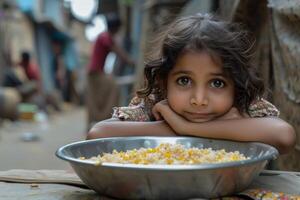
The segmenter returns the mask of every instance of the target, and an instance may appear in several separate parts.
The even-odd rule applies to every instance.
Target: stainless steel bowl
[[[117,137],[92,140],[78,142],[66,145],[57,150],[56,155],[60,158],[69,162],[77,174],[86,185],[100,194],[122,199],[184,199],[200,197],[203,198],[212,198],[232,194],[244,190],[251,182],[263,169],[269,160],[274,159],[278,156],[278,151],[272,146],[260,143],[246,143],[189,137]],[[105,163],[105,164],[96,166],[92,161],[77,159],[83,156],[87,158],[106,152],[111,152],[115,149],[119,151],[123,151],[141,147],[152,148],[157,146],[161,143],[178,143],[188,147],[206,148],[210,147],[215,150],[224,149],[228,151],[237,151],[252,159],[242,161],[214,164],[188,165],[145,165]]]

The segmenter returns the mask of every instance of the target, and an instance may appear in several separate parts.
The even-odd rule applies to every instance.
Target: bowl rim
[[[55,153],[56,156],[61,159],[67,161],[71,164],[73,163],[98,167],[111,168],[116,168],[121,169],[123,168],[135,170],[163,170],[167,171],[198,170],[203,170],[223,168],[236,167],[244,166],[253,164],[264,161],[275,160],[279,154],[278,150],[274,147],[268,144],[257,142],[242,142],[227,140],[214,139],[210,138],[190,137],[175,137],[153,136],[128,136],[124,137],[119,137],[99,138],[90,140],[86,140],[70,143],[63,146],[57,149]],[[134,139],[132,140],[141,139],[191,139],[195,139],[199,138],[200,139],[210,140],[225,141],[236,143],[245,143],[263,146],[269,148],[269,154],[263,156],[241,161],[237,161],[218,163],[203,164],[185,165],[163,165],[151,164],[147,165],[135,164],[108,163],[104,163],[98,164],[94,161],[88,160],[83,160],[69,156],[66,156],[63,152],[66,148],[70,148],[70,147],[84,143],[92,143],[100,141],[111,140],[123,140]]]

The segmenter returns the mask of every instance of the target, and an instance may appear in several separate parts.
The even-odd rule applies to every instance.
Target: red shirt
[[[31,80],[36,80],[36,81],[40,80],[40,77],[39,70],[37,66],[33,64],[30,64],[28,69],[26,73],[30,81]]]
[[[91,61],[88,67],[88,72],[98,72],[102,73],[103,71],[104,66],[106,58],[108,54],[111,50],[111,48],[113,44],[113,39],[109,32],[102,32],[98,37],[94,45],[93,50],[91,57]]]
[[[38,66],[33,63],[22,63],[21,61],[20,66],[22,66],[25,72],[28,79],[31,80],[39,81],[40,79],[40,72]]]

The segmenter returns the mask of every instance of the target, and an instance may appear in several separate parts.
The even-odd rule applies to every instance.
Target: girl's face
[[[234,83],[230,78],[226,76],[221,66],[212,60],[211,56],[205,52],[188,52],[179,56],[173,69],[168,73],[167,88],[167,97],[169,105],[175,112],[183,117],[187,120],[193,122],[204,122],[212,120],[223,115],[233,107],[234,99]]]

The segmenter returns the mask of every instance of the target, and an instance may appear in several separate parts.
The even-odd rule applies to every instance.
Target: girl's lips
[[[210,113],[196,113],[186,112],[186,114],[192,118],[197,119],[205,119],[213,117],[212,116],[212,114]]]

